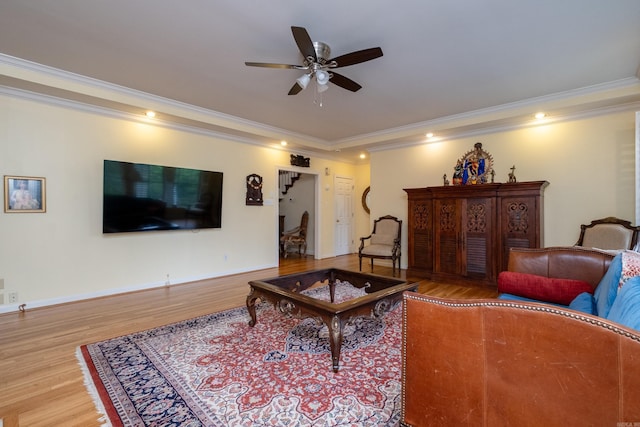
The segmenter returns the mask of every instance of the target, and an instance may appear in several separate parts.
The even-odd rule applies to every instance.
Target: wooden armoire
[[[435,281],[470,282],[495,287],[498,273],[507,269],[509,249],[513,247],[525,247],[534,248],[543,246],[543,192],[549,182],[543,181],[533,182],[480,184],[476,185],[446,186],[404,189],[408,195],[408,276],[428,278]]]

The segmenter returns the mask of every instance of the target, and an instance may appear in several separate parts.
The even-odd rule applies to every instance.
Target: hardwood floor
[[[322,260],[292,256],[285,260],[281,259],[280,267],[196,282],[30,310],[22,313],[9,313],[0,315],[0,415],[5,427],[26,426],[98,426],[98,413],[83,383],[83,377],[74,352],[78,346],[226,309],[244,305],[248,289],[248,281],[319,268],[336,267],[358,271],[358,259],[355,254]],[[439,284],[420,280],[418,291],[430,295],[451,298],[491,298],[497,295],[495,291],[486,288]],[[374,274],[391,275],[391,267],[375,265]],[[406,279],[406,272],[402,271],[402,277]]]

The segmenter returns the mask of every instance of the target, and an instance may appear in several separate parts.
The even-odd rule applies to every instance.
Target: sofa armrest
[[[403,426],[450,425],[613,425],[625,421],[640,420],[640,345],[640,335],[636,332],[599,318],[542,304],[493,300],[448,300],[407,292],[403,296],[402,375],[402,398],[401,421]]]

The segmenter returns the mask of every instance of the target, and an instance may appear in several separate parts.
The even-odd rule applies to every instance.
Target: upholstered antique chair
[[[396,260],[398,267],[400,273],[401,247],[400,248],[401,235],[401,229],[402,221],[393,216],[387,215],[380,218],[374,221],[373,231],[370,236],[360,238],[361,242],[359,249],[359,264],[360,272],[362,269],[362,258],[366,257],[371,259],[371,270],[373,273],[373,259],[392,259],[392,273],[395,277]],[[364,245],[366,241],[369,245]]]
[[[284,259],[288,256],[288,248],[291,246],[298,246],[298,254],[306,256],[307,246],[307,233],[309,214],[306,210],[302,216],[300,226],[282,233],[280,240]]]
[[[575,246],[589,247],[606,250],[613,250],[636,249],[640,227],[632,226],[631,222],[613,217],[609,217],[596,220],[587,225],[581,225],[581,231],[579,239]]]

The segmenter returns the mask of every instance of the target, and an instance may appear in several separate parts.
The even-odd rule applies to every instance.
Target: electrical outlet
[[[8,303],[17,303],[18,301],[18,293],[16,292],[10,292],[6,295],[8,295]]]

